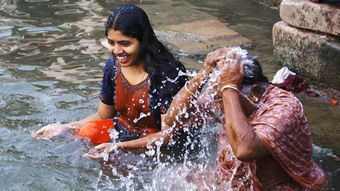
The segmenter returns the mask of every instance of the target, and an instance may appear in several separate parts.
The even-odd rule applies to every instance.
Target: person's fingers
[[[236,54],[235,52],[231,51],[226,54],[228,55],[230,59],[234,59]]]
[[[220,61],[218,60],[224,60],[225,56],[226,55],[218,55],[220,56],[216,57],[216,60]]]
[[[226,62],[224,58],[218,62],[217,65],[218,70],[220,70],[224,67],[225,67],[227,63]]]
[[[240,73],[243,75],[244,74],[245,66],[247,63],[248,62],[244,61],[241,63],[240,69]]]
[[[235,54],[234,58],[233,63],[239,65],[240,57],[240,55],[239,54]]]
[[[218,54],[223,55],[225,55],[231,50],[225,47],[222,47],[224,48],[219,49]]]
[[[40,134],[36,137],[36,139],[43,140],[48,140],[54,137],[53,136],[51,133],[52,132],[45,132],[44,130],[44,133]]]
[[[98,153],[94,154],[86,153],[82,155],[84,158],[93,159],[98,160],[96,159],[101,159],[104,157]]]
[[[215,57],[213,60],[214,64],[215,64],[221,61],[222,60],[224,60],[225,56],[223,55],[222,55]]]
[[[94,149],[99,150],[109,151],[112,145],[112,143],[102,143],[102,144],[95,146]]]
[[[51,136],[40,136],[42,137],[37,137],[37,139],[42,140],[48,140],[52,138]]]
[[[105,143],[101,143],[103,144],[100,144],[94,147],[95,150],[101,150],[105,149]]]
[[[46,128],[42,128],[38,130],[34,133],[37,135],[40,135],[44,133],[45,129]]]
[[[36,132],[34,131],[31,132],[31,137],[34,138],[38,137],[37,136]]]
[[[33,138],[37,138],[42,135],[44,134],[45,130],[46,129],[42,128],[36,131],[33,131],[31,134],[31,135]]]

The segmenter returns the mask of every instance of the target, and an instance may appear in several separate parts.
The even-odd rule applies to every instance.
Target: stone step
[[[183,23],[174,25],[164,26],[158,29],[156,32],[157,37],[161,40],[166,42],[167,44],[171,44],[176,49],[181,51],[185,53],[192,54],[204,55],[210,51],[215,49],[219,47],[230,46],[240,46],[247,47],[251,46],[251,40],[241,36],[240,34],[228,28],[222,23],[220,21],[211,19],[212,20],[206,20],[196,21],[188,23]]]
[[[312,30],[315,31],[322,32],[334,35],[340,35],[340,4],[328,4],[314,3],[307,0],[282,0],[280,7],[280,16],[282,20],[286,23],[295,27]]]
[[[328,36],[323,36],[319,34],[304,30],[295,28],[288,25],[285,22],[281,21],[273,25],[273,37],[274,53],[279,64],[287,67],[291,70],[306,77],[316,81],[325,83],[335,89],[340,90],[340,42],[339,38]]]

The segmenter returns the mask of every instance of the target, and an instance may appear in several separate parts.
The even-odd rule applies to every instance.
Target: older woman
[[[230,180],[231,175],[230,171],[235,168],[236,161],[234,157],[241,161],[238,165],[237,171],[232,181],[231,186],[234,190],[239,190],[242,184],[241,188],[249,189],[253,186],[254,190],[313,190],[320,189],[327,181],[327,175],[312,159],[312,144],[309,129],[306,118],[303,112],[303,107],[300,102],[293,94],[268,83],[267,79],[262,74],[261,66],[255,61],[244,64],[240,64],[239,57],[237,54],[229,53],[228,57],[233,60],[222,64],[219,68],[222,72],[219,83],[223,101],[223,108],[225,119],[224,124],[224,128],[219,138],[219,171],[223,180]],[[244,168],[248,165],[250,173],[245,176],[246,168]]]

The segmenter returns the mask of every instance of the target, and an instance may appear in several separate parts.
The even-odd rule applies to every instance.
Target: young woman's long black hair
[[[126,36],[130,37],[135,38],[140,42],[141,46],[140,56],[144,63],[144,68],[146,72],[150,75],[152,81],[156,83],[162,81],[164,73],[174,73],[167,70],[177,70],[185,71],[184,67],[169,51],[157,38],[154,32],[147,15],[142,9],[137,6],[130,4],[120,6],[113,10],[113,11],[109,17],[106,26],[106,36],[108,35],[108,31],[111,29],[117,30],[121,32]]]

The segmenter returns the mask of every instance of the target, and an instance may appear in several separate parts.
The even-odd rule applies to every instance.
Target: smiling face
[[[126,36],[121,32],[117,30],[111,29],[108,32],[108,36],[107,36],[109,47],[110,52],[116,57],[121,67],[126,67],[134,65],[141,63],[140,56],[140,47],[141,49],[140,42],[135,38],[133,38]]]

